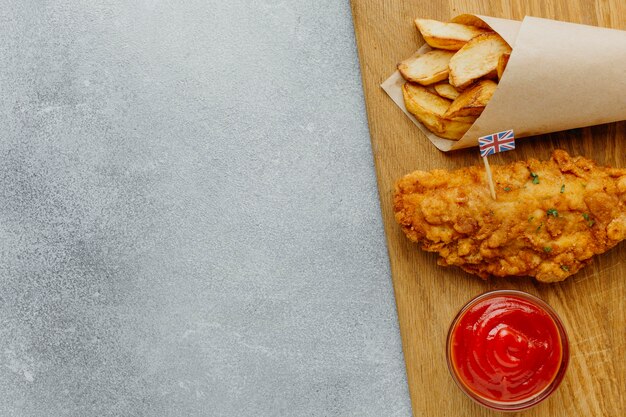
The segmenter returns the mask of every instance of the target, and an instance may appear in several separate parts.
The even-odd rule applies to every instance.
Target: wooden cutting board
[[[413,24],[415,16],[446,20],[460,13],[473,13],[520,20],[527,15],[626,30],[626,3],[622,0],[535,0],[508,2],[497,0],[403,1],[351,0],[377,176],[410,391],[414,416],[437,417],[502,415],[481,408],[463,395],[448,374],[444,350],[446,334],[451,320],[462,305],[475,295],[492,289],[518,289],[537,295],[553,306],[561,316],[569,333],[571,348],[571,363],[563,383],[555,394],[539,406],[524,412],[524,416],[626,416],[626,242],[596,258],[594,263],[560,284],[540,284],[529,278],[493,279],[485,281],[456,269],[436,266],[436,255],[423,252],[406,239],[394,219],[392,208],[393,181],[414,169],[457,168],[480,163],[476,148],[446,154],[439,152],[392,102],[380,87],[381,82],[394,72],[396,63],[412,54],[423,42]],[[562,148],[573,154],[590,157],[603,165],[626,168],[626,122],[621,122],[519,140],[517,151],[490,156],[491,164],[510,162],[531,157],[548,159],[553,149]],[[573,111],[585,103],[571,103]]]

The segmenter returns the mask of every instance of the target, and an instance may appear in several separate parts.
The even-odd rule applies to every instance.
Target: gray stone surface
[[[244,1],[0,0],[0,355],[0,416],[410,416],[410,408],[372,160],[348,1]]]

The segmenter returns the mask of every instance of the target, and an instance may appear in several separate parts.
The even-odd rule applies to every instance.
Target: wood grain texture
[[[457,389],[447,371],[444,347],[449,323],[462,305],[475,295],[493,289],[521,289],[543,298],[559,312],[569,333],[571,348],[570,368],[560,389],[548,400],[523,414],[529,416],[625,416],[626,410],[626,243],[596,258],[594,263],[560,284],[540,284],[528,278],[496,279],[485,281],[454,268],[436,266],[436,255],[423,252],[405,238],[393,217],[392,198],[394,181],[414,169],[457,168],[480,163],[476,148],[445,154],[438,151],[391,101],[379,86],[395,69],[396,63],[412,54],[424,43],[413,25],[413,19],[417,16],[445,20],[462,13],[473,13],[520,20],[527,15],[626,30],[626,3],[622,0],[541,0],[502,2],[498,0],[403,1],[351,0],[370,129],[400,325],[414,416],[484,416],[499,415],[474,404]],[[517,151],[503,153],[490,158],[492,164],[509,162],[530,157],[547,159],[554,148],[562,148],[574,155],[585,155],[604,165],[626,168],[626,122],[621,122],[519,140]],[[572,112],[583,103],[572,103]]]

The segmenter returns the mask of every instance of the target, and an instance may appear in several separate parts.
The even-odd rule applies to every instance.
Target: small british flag
[[[513,130],[507,130],[478,138],[481,157],[483,157],[500,152],[515,150],[515,139]]]

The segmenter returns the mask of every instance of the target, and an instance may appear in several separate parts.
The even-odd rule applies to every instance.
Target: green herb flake
[[[595,221],[590,219],[590,216],[586,213],[582,213],[582,217],[584,218],[587,223],[588,227],[592,227],[595,223]]]
[[[536,228],[536,232],[537,232],[541,229],[544,224],[542,221],[541,224]]]
[[[539,178],[538,174],[534,173],[535,172],[530,172],[530,176],[532,177],[532,183],[535,184],[539,184]]]
[[[544,247],[543,249],[546,253],[550,253],[552,250],[552,248],[550,247]]]
[[[511,191],[511,188],[507,186],[508,187],[504,187],[504,191],[507,192]]]
[[[560,193],[564,193],[565,191],[565,184],[564,184],[561,186]]]
[[[534,219],[534,215],[533,217],[532,215],[528,217],[528,222],[532,222]]]
[[[555,217],[556,219],[559,215],[559,214],[557,210],[553,208],[547,210],[547,215],[549,216],[551,215]]]
[[[569,272],[569,267],[566,265],[561,265],[561,269],[564,271]]]

